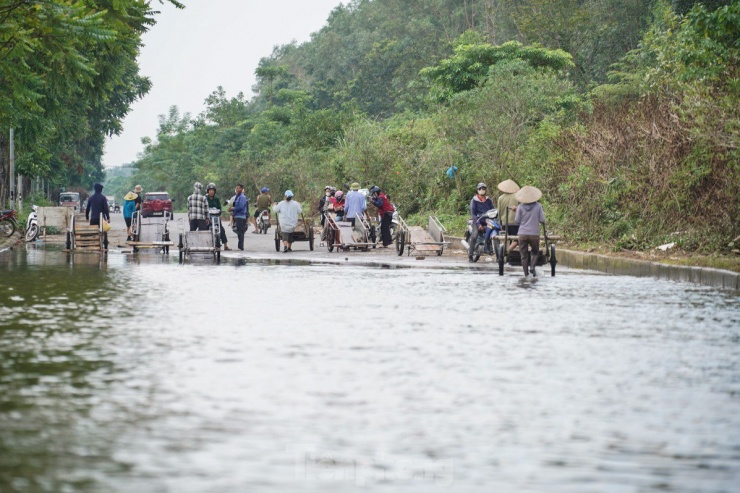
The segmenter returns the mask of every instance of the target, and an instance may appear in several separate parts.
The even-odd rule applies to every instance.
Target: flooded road
[[[156,256],[114,254],[102,265],[96,255],[76,255],[73,262],[61,251],[30,249],[0,254],[0,491],[149,492],[451,491],[460,492],[731,492],[740,484],[740,300],[737,295],[689,284],[564,270],[555,277],[533,279],[466,269],[387,269],[346,266],[236,262],[179,264]]]

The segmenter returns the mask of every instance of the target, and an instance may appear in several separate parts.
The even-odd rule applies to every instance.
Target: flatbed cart
[[[312,252],[314,249],[314,228],[313,221],[307,222],[304,216],[301,212],[301,217],[293,233],[293,242],[300,242],[307,241],[309,244],[309,248]],[[279,218],[279,214],[275,214],[276,222],[275,237],[274,235],[276,251],[280,252],[281,240],[282,242],[281,229]]]
[[[500,277],[504,275],[504,267],[506,263],[512,266],[522,266],[522,261],[521,254],[518,247],[513,250],[509,251],[510,244],[514,241],[518,241],[519,237],[517,235],[511,236],[506,233],[492,237],[500,242],[498,247],[497,256]],[[551,271],[551,276],[555,276],[557,260],[556,253],[555,241],[559,240],[560,236],[547,235],[546,225],[543,224],[543,235],[540,236],[541,247],[537,263],[537,267],[550,263]]]
[[[190,257],[193,254],[204,254],[204,256],[210,254],[217,263],[220,262],[221,254],[220,230],[221,226],[220,218],[218,209],[210,209],[210,226],[208,230],[194,231],[189,231],[189,222],[187,228],[185,228],[185,219],[178,220],[179,236],[179,261],[182,263],[186,257]]]
[[[99,225],[90,225],[84,214],[73,214],[67,231],[66,246],[67,250],[79,252],[90,252],[103,253],[107,251],[107,233],[102,230],[103,219],[102,214],[100,216]]]
[[[173,215],[166,213],[161,217],[152,217],[144,218],[139,213],[135,213],[132,218],[131,229],[133,240],[127,241],[126,244],[132,247],[133,253],[137,253],[143,249],[156,249],[168,255],[170,247],[174,245],[170,233],[170,223],[173,219]]]
[[[421,254],[429,254],[434,253],[438,256],[442,255],[445,247],[451,243],[444,240],[444,235],[447,231],[435,216],[429,216],[428,225],[428,229],[424,230],[421,226],[409,226],[399,214],[398,219],[399,224],[396,239],[396,249],[399,256],[403,255],[405,248],[408,256],[413,250]]]
[[[336,221],[336,214],[331,211],[325,211],[325,245],[330,253],[336,248],[337,252],[342,251],[349,251],[350,249],[368,251],[371,247],[375,248],[375,242],[371,240],[370,236],[371,228],[367,215],[357,216],[354,227],[349,221]]]

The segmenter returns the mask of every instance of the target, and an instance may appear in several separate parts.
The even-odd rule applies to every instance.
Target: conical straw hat
[[[134,200],[137,198],[137,194],[134,194],[136,193],[130,191],[124,196],[124,200],[131,201],[129,200]]]
[[[536,202],[542,197],[542,192],[538,188],[531,186],[525,186],[518,191],[515,196],[518,202],[522,204],[527,204]]]
[[[498,184],[497,188],[502,192],[512,194],[516,193],[521,189],[512,179],[508,179]]]

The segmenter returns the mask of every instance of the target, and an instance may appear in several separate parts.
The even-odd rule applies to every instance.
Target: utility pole
[[[15,210],[15,161],[14,138],[14,129],[10,127],[9,148],[9,155],[10,177],[10,208]]]
[[[18,176],[17,180],[18,180],[16,191],[17,203],[17,210],[20,211],[22,210],[22,206],[23,194],[22,195],[23,187],[23,177],[20,173]]]

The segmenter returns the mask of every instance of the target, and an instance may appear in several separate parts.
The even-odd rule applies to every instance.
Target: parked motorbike
[[[17,228],[17,211],[10,209],[12,210],[6,210],[0,211],[0,236],[5,237],[9,237],[13,235]]]
[[[32,204],[32,211],[27,218],[27,222],[25,234],[25,241],[30,242],[34,241],[38,236],[39,232],[38,219],[38,214],[37,212],[38,206]]]
[[[270,228],[270,214],[268,210],[263,210],[260,214],[257,219],[257,232],[267,234],[268,229]]]
[[[501,225],[498,216],[498,211],[495,209],[491,209],[482,215],[479,224],[481,220],[485,222],[485,232],[479,231],[477,236],[472,258],[473,262],[477,262],[483,254],[492,255],[498,255],[499,241],[492,238],[500,233],[501,229]],[[465,234],[465,238],[461,243],[467,249],[469,249],[469,242],[473,232],[473,228],[479,226],[473,223],[473,219],[468,219],[468,227]]]

